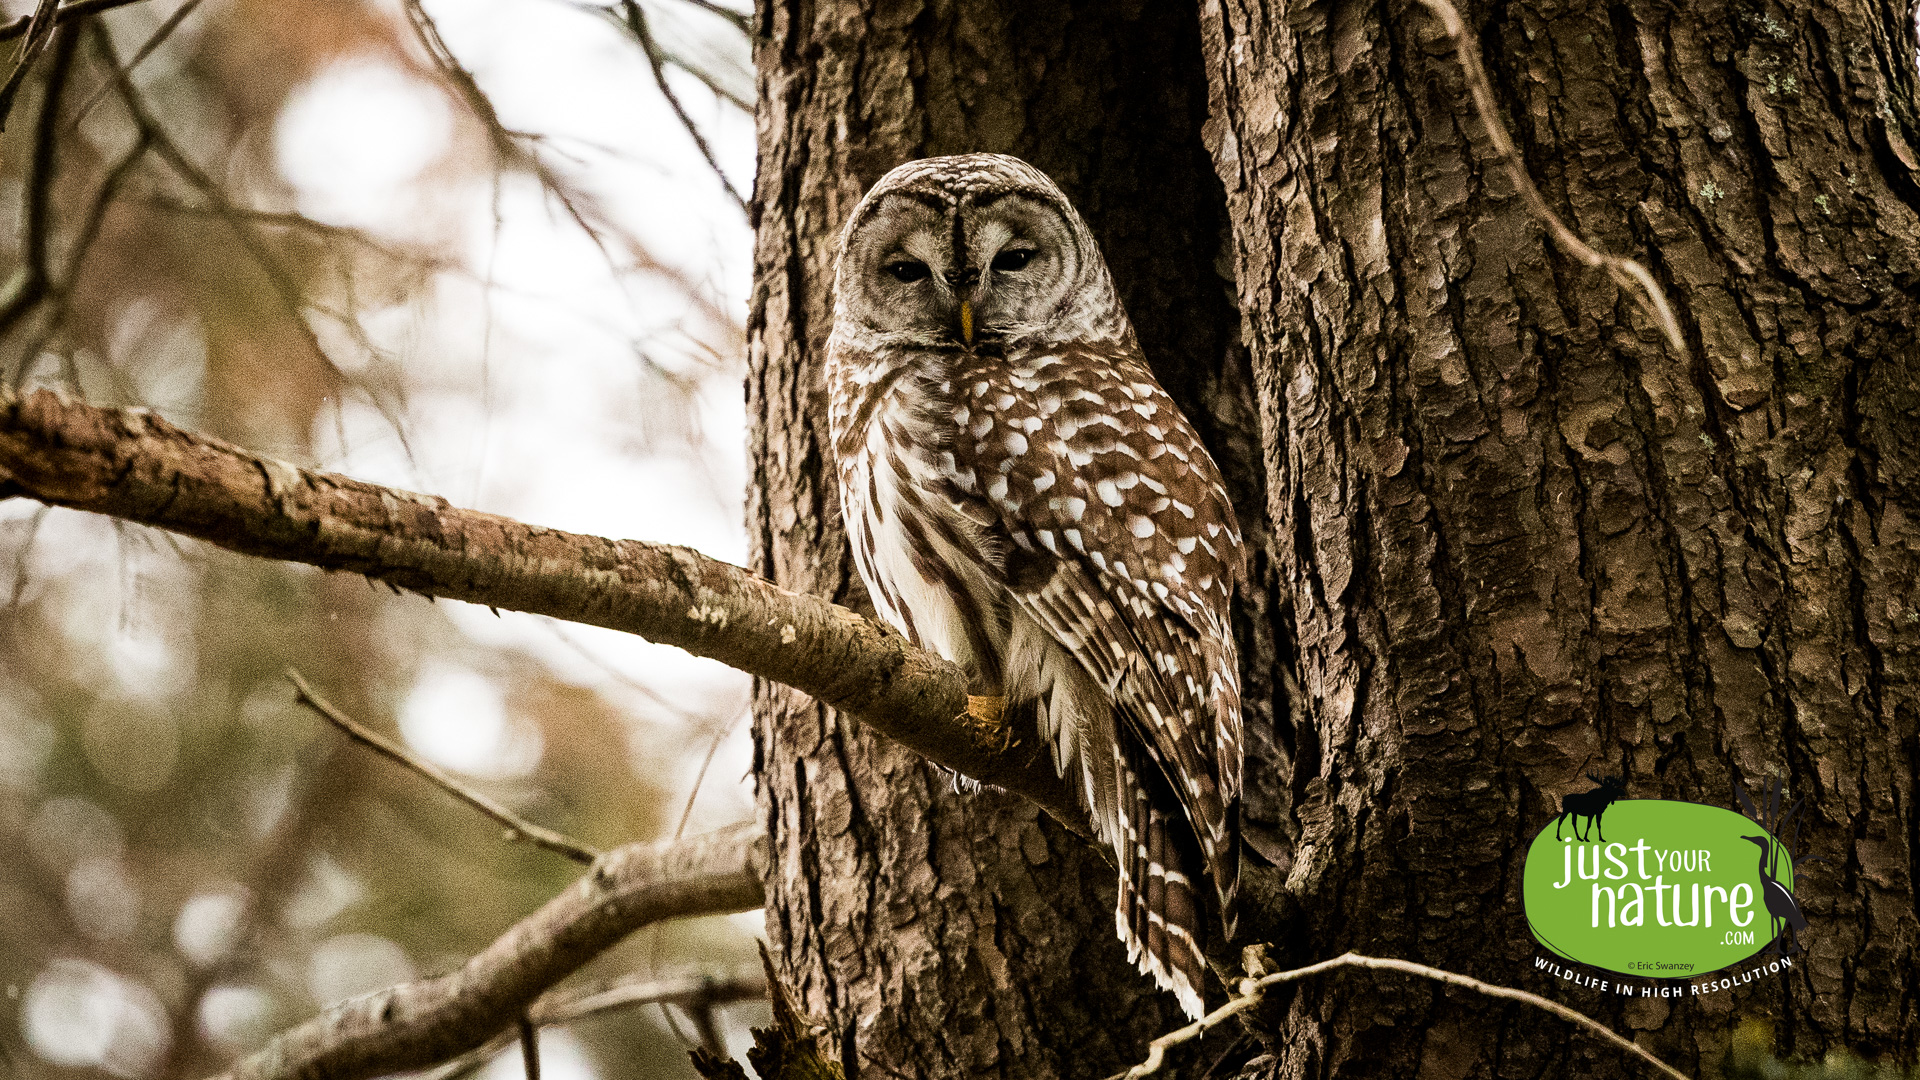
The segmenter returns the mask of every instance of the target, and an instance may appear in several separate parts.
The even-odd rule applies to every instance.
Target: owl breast
[[[974,693],[998,693],[1009,634],[1005,588],[996,582],[1003,547],[984,526],[992,518],[956,482],[953,456],[939,449],[949,441],[941,422],[948,410],[928,373],[908,373],[874,389],[875,396],[849,410],[847,429],[836,433],[841,447],[840,477],[850,541],[860,575],[869,587],[877,613],[918,644],[954,662],[968,672]]]

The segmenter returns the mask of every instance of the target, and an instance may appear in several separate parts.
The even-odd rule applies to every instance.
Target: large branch
[[[357,1080],[428,1067],[472,1050],[515,1024],[547,989],[638,928],[666,919],[750,910],[762,906],[767,854],[764,830],[743,824],[688,840],[629,845],[605,854],[579,882],[517,924],[454,973],[393,987],[350,1000],[283,1034],[225,1074],[219,1080]]]
[[[676,546],[571,534],[452,506],[444,500],[292,466],[170,424],[145,410],[102,408],[65,400],[44,389],[21,400],[0,394],[0,497],[19,496],[166,529],[243,553],[358,573],[406,590],[631,632],[801,690],[961,774],[1024,795],[1082,834],[1085,820],[1039,746],[1006,741],[965,721],[966,679],[959,669],[846,608],[779,587],[745,570]]]

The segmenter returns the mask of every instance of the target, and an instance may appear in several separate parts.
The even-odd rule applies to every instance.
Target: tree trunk
[[[1005,2],[938,3],[907,8],[864,0],[763,3],[756,46],[760,83],[756,288],[750,322],[753,485],[748,517],[756,570],[788,586],[869,608],[849,562],[834,492],[820,372],[831,314],[830,284],[837,233],[864,190],[899,162],[947,152],[996,151],[1020,155],[1054,176],[1097,232],[1150,360],[1216,450],[1256,539],[1264,505],[1252,387],[1222,251],[1225,203],[1200,137],[1207,95],[1196,11],[1187,5]],[[837,1039],[851,1076],[1104,1077],[1137,1060],[1147,1040],[1182,1023],[1174,1002],[1128,965],[1114,930],[1115,871],[1099,852],[1019,800],[994,791],[956,795],[951,778],[779,686],[761,685],[756,700],[756,761],[762,814],[775,852],[765,917],[784,977]],[[1264,718],[1274,654],[1265,591],[1253,588],[1242,608],[1250,697]]]
[[[838,523],[819,385],[836,232],[865,188],[901,160],[973,149],[1016,153],[1056,176],[1098,233],[1151,362],[1222,460],[1257,559],[1238,617],[1250,710],[1248,832],[1283,872],[1301,917],[1274,937],[1283,963],[1352,949],[1421,961],[1568,999],[1691,1072],[1720,1072],[1737,1022],[1770,1019],[1780,1054],[1916,1055],[1917,829],[1920,460],[1914,38],[1895,9],[1653,4],[1466,12],[1529,172],[1567,224],[1605,250],[1646,261],[1674,303],[1688,343],[1677,355],[1629,294],[1555,250],[1497,166],[1453,51],[1425,11],[1212,0],[1203,5],[932,4],[904,10],[856,0],[762,5],[758,278],[751,327],[755,567],[789,586],[862,603]],[[767,922],[785,974],[858,1072],[910,1076],[1101,1076],[1118,1069],[1178,1017],[1125,963],[1111,930],[1112,869],[1093,851],[1026,806],[993,792],[955,796],[945,776],[778,688],[762,687],[756,711],[761,808],[776,851]],[[1590,770],[1623,774],[1633,796],[1731,804],[1733,787],[1781,780],[1807,804],[1803,849],[1822,855],[1796,888],[1813,921],[1806,955],[1779,981],[1686,1002],[1581,995],[1540,977],[1518,893],[1525,843]],[[1386,976],[1346,974],[1303,984],[1275,1000],[1263,1034],[1271,1076],[1620,1075],[1633,1065],[1538,1014]],[[1251,362],[1238,343],[1241,317],[1215,269],[1228,223]]]
[[[1769,1019],[1779,1054],[1817,1058],[1834,1047],[1912,1062],[1919,1040],[1916,909],[1920,498],[1915,56],[1911,18],[1892,2],[1477,6],[1464,11],[1528,170],[1555,211],[1598,247],[1647,262],[1677,308],[1688,351],[1676,355],[1630,296],[1556,251],[1499,170],[1451,49],[1423,8],[1210,0],[1202,15],[1213,113],[1206,137],[1226,189],[1264,425],[1270,513],[1307,713],[1290,811],[1302,830],[1291,880],[1304,913],[1295,960],[1359,948],[1551,993],[1629,1034],[1690,1074],[1718,1074],[1736,1023]],[[1780,780],[1807,803],[1804,849],[1822,855],[1797,886],[1813,926],[1793,972],[1762,985],[1673,1005],[1544,986],[1518,896],[1525,843],[1591,769],[1625,776],[1632,796],[1732,804],[1732,787]],[[1281,1007],[1274,1076],[1622,1075],[1635,1066],[1536,1013],[1394,980],[1344,977],[1302,985]]]

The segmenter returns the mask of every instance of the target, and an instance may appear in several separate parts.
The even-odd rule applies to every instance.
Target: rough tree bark
[[[1811,809],[1805,845],[1829,858],[1799,888],[1818,929],[1807,959],[1779,984],[1673,1007],[1653,999],[1579,1001],[1692,1071],[1718,1071],[1737,1019],[1772,1017],[1782,1053],[1916,1054],[1916,792],[1920,403],[1916,386],[1915,41],[1894,4],[1517,5],[1465,11],[1531,172],[1556,210],[1602,248],[1648,261],[1677,306],[1689,347],[1679,356],[1612,283],[1555,253],[1495,168],[1451,51],[1421,8],[1210,0],[1201,6],[795,2],[760,7],[761,165],[752,365],[755,569],[793,588],[860,603],[833,505],[818,386],[834,235],[863,189],[899,160],[970,149],[1016,152],[1056,175],[1098,231],[1153,363],[1222,458],[1264,559],[1240,619],[1258,746],[1248,813],[1306,913],[1278,949],[1297,963],[1355,948],[1530,986],[1533,948],[1517,898],[1523,843],[1589,769],[1623,773],[1635,795],[1728,803],[1733,786],[1782,779]],[[789,977],[853,1062],[890,1075],[1096,1076],[1165,1015],[1109,941],[1108,867],[1026,807],[992,794],[951,796],[944,778],[783,690],[764,688],[757,703],[762,809],[775,851],[767,920]],[[1272,1014],[1270,1075],[1532,1075],[1624,1069],[1611,1052],[1531,1017],[1424,985],[1343,977],[1300,986]],[[1212,278],[1216,254],[1233,261],[1251,360],[1239,353],[1239,315]],[[1199,126],[1227,198],[1193,165]]]
[[[833,249],[839,228],[863,191],[895,164],[925,155],[977,151],[1014,152],[1051,173],[1098,233],[1151,362],[1214,448],[1234,486],[1242,518],[1260,547],[1263,496],[1251,385],[1222,254],[1225,203],[1199,137],[1207,100],[1197,15],[1189,5],[993,2],[895,5],[862,0],[762,3],[756,47],[760,84],[756,289],[750,323],[753,481],[749,517],[754,569],[787,587],[868,607],[848,558],[833,491],[820,374],[829,322]],[[1022,802],[999,793],[955,794],[948,776],[784,688],[762,684],[755,709],[760,806],[777,866],[768,887],[767,929],[804,1007],[829,1026],[858,1075],[932,1077],[1106,1076],[1137,1060],[1145,1041],[1179,1023],[1172,1001],[1129,967],[1113,932],[1114,870],[1092,849]],[[1242,621],[1255,731],[1269,735],[1273,647],[1265,589],[1250,589]]]
[[[1817,1057],[1832,1047],[1912,1061],[1920,1041],[1915,961],[1920,612],[1920,393],[1915,48],[1910,12],[1893,2],[1479,3],[1464,10],[1531,175],[1566,222],[1607,250],[1646,260],[1672,297],[1690,346],[1679,356],[1618,288],[1555,253],[1496,169],[1450,50],[1420,6],[1208,0],[1202,15],[1213,111],[1206,138],[1229,196],[1239,282],[1258,379],[1273,526],[1308,721],[1288,788],[1301,830],[1291,882],[1304,910],[1295,960],[1355,947],[1523,986],[1533,948],[1518,900],[1523,843],[1589,769],[1623,774],[1633,795],[1730,803],[1732,786],[1781,779],[1809,804],[1805,847],[1826,857],[1797,887],[1814,925],[1808,957],[1777,983],[1672,1007],[1656,999],[1569,997],[1693,1074],[1718,1073],[1735,1022],[1770,1017],[1781,1053]],[[1276,1076],[1584,1075],[1622,1070],[1610,1052],[1519,1012],[1420,986],[1347,979],[1300,985],[1275,1032]]]

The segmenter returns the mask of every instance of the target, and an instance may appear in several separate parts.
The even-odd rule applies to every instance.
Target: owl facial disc
[[[908,163],[890,172],[862,199],[842,236],[842,252],[836,275],[836,326],[858,330],[872,345],[968,351],[981,344],[1003,349],[1065,341],[1112,340],[1126,332],[1126,323],[1091,232],[1051,180],[1020,160],[999,155],[967,155]]]

